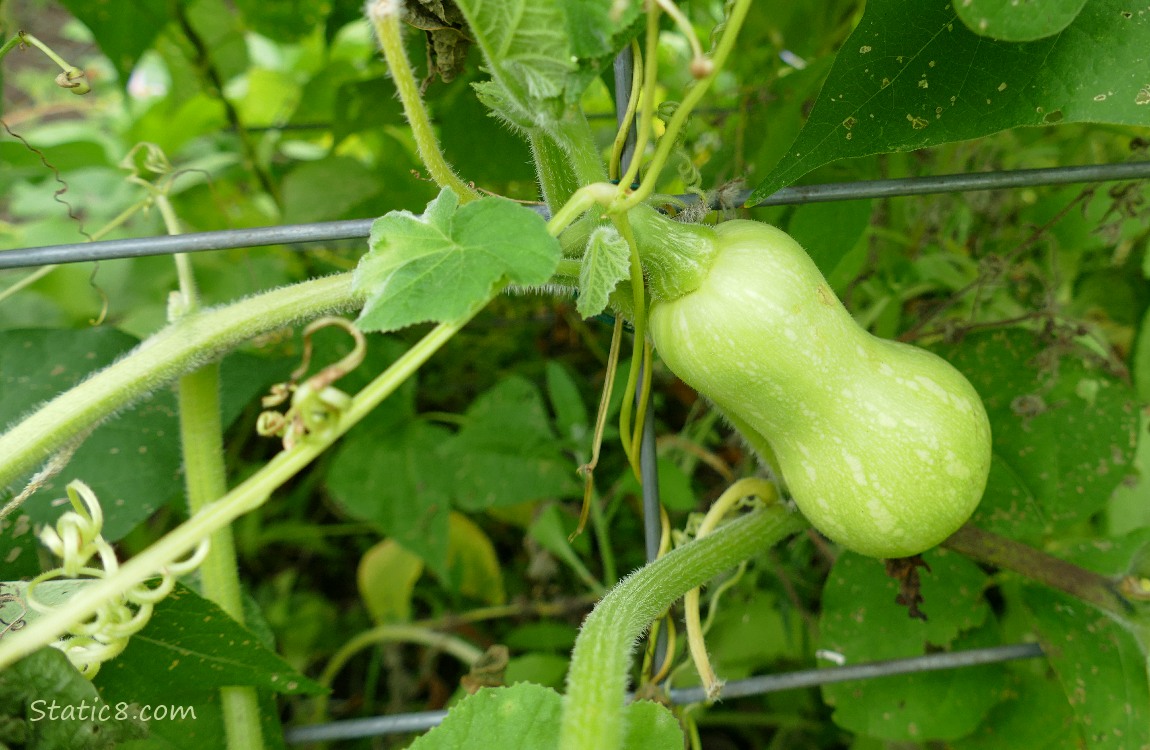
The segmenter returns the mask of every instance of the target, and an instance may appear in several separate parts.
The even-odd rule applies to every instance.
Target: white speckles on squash
[[[860,328],[836,300],[820,300],[817,293],[826,283],[808,256],[779,230],[752,222],[730,221],[716,227],[717,244],[722,246],[699,290],[675,300],[658,302],[650,308],[650,333],[666,366],[712,401],[749,435],[752,445],[769,446],[797,505],[818,530],[852,550],[875,557],[902,557],[918,553],[943,540],[967,519],[981,496],[990,464],[989,424],[976,392],[950,364],[921,349],[875,338]]]

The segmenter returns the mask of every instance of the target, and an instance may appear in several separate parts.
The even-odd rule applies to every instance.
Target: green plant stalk
[[[566,155],[579,183],[583,185],[607,181],[609,176],[590,126],[583,111],[577,107],[572,107],[558,124],[554,131],[554,136]]]
[[[47,45],[31,34],[24,32],[20,32],[17,36],[19,40],[32,45],[39,49],[54,62],[64,71],[68,71],[72,66]]]
[[[1131,603],[1119,593],[1115,582],[1107,577],[1065,561],[1022,543],[981,529],[968,523],[944,541],[941,545],[981,562],[1017,573],[1046,586],[1069,594],[1124,622],[1128,619],[1133,610]]]
[[[203,539],[265,503],[272,493],[299,472],[394,391],[462,328],[467,321],[438,325],[356,395],[329,432],[310,435],[292,449],[280,452],[261,469],[220,499],[207,504],[195,515],[122,565],[116,573],[85,588],[68,600],[66,607],[61,607],[0,641],[0,670],[40,648],[48,645],[88,618],[107,600],[118,597],[191,551]]]
[[[752,0],[738,0],[732,9],[725,28],[712,58],[713,68],[710,73],[690,88],[668,123],[666,129],[659,141],[640,187],[625,201],[624,207],[628,208],[644,201],[653,193],[659,176],[671,154],[678,136],[691,113],[722,71],[733,48],[739,31],[749,11]],[[650,114],[645,110],[646,122],[650,123]],[[653,60],[648,67],[655,67]]]
[[[560,729],[559,750],[619,750],[625,731],[623,713],[628,672],[635,643],[652,622],[686,592],[803,528],[806,523],[798,516],[776,505],[749,514],[721,527],[712,534],[684,545],[629,575],[609,592],[586,620],[574,647]]]
[[[181,441],[189,509],[192,516],[227,493],[219,393],[219,362],[212,362],[180,378],[178,388]],[[229,523],[212,534],[208,553],[200,569],[203,596],[218,605],[237,622],[244,624],[242,596],[233,533]],[[229,750],[259,749],[264,747],[258,693],[252,685],[220,688],[221,704]]]
[[[646,317],[643,272],[633,231],[627,213],[612,214],[613,221],[630,248],[631,282],[633,298],[632,318],[634,328],[633,343],[633,354],[623,395],[619,418],[620,438],[626,455],[637,479],[642,482],[638,448],[644,416],[646,387],[641,397],[635,397],[640,370],[644,372],[644,384],[650,383],[647,377],[650,371],[648,351],[646,344]],[[632,411],[635,407],[635,425],[632,431]]]
[[[403,44],[399,12],[400,4],[392,0],[376,0],[368,3],[367,14],[374,27],[389,70],[398,92],[421,159],[435,181],[441,187],[449,187],[459,196],[461,204],[480,197],[477,191],[459,177],[445,160],[436,138]]]
[[[54,398],[0,436],[0,490],[32,471],[82,433],[140,398],[186,372],[190,372],[260,334],[326,313],[352,309],[362,303],[362,294],[353,291],[351,272],[308,281],[268,292],[219,308],[204,310],[175,321],[140,344],[124,358],[92,375],[84,382]],[[11,503],[0,512],[0,519],[16,508]]]
[[[531,129],[526,133],[535,166],[538,182],[544,201],[553,213],[561,206],[565,204],[580,186],[579,182],[563,148],[557,143],[551,135],[541,129]]]
[[[469,668],[483,656],[483,650],[456,636],[413,624],[387,624],[378,626],[358,634],[346,643],[330,658],[318,680],[321,685],[330,687],[335,677],[355,654],[368,647],[381,644],[401,642],[418,644],[450,654]],[[324,720],[327,712],[328,696],[324,695],[316,699],[312,720],[317,723]]]
[[[217,360],[181,377],[178,382],[178,407],[181,442],[189,515],[193,516],[208,504],[224,496],[227,490],[220,397],[220,366]],[[230,523],[211,535],[208,552],[200,568],[202,591],[205,597],[218,605],[237,622],[244,624],[243,604],[233,532]],[[227,747],[231,750],[260,750],[264,747],[258,693],[252,685],[221,687],[220,695]],[[200,307],[200,298],[190,257],[181,252],[174,257],[182,299],[179,317],[197,313]],[[180,222],[166,194],[160,191],[154,198],[170,236],[181,234]]]
[[[22,34],[18,33],[6,41],[0,47],[0,61],[13,49],[20,45],[22,38]]]

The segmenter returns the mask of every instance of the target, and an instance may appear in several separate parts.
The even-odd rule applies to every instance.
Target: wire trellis
[[[140,238],[106,240],[0,251],[0,270],[26,267],[246,248],[367,239],[374,219],[349,220],[203,232]],[[888,179],[785,187],[754,207],[907,196],[1144,179],[1150,179],[1150,160],[1121,163],[942,175],[931,177]],[[743,191],[736,196],[735,205],[745,202],[750,192]],[[686,200],[696,200],[696,196],[682,196]],[[539,207],[540,212],[546,215],[546,208]]]
[[[917,657],[872,662],[754,677],[724,684],[719,698],[745,697],[834,683],[911,673],[939,671],[1043,656],[1042,648],[1036,643],[1016,644],[955,652],[930,654]],[[293,727],[285,731],[285,740],[291,744],[361,738],[391,734],[422,732],[432,728],[442,722],[448,712],[440,710],[356,719]],[[672,704],[681,705],[701,702],[706,699],[704,687],[669,690],[669,696]]]

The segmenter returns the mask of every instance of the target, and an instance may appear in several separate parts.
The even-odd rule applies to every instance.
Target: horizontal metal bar
[[[232,230],[223,230],[162,237],[110,240],[0,251],[0,269],[240,248],[368,238],[373,219],[343,221]],[[784,188],[757,205],[763,206],[1000,189],[1150,178],[1150,162],[1127,163],[945,175],[933,177],[832,183]],[[745,191],[737,199],[744,202],[749,194]]]
[[[1043,651],[1037,643],[1021,643],[1011,645],[964,651],[929,654],[925,656],[791,672],[784,674],[757,676],[724,685],[719,697],[724,699],[756,695],[847,681],[921,672],[945,670],[1043,656]],[[671,689],[670,695],[672,703],[681,704],[700,702],[706,699],[705,688]]]
[[[381,736],[391,734],[423,732],[441,723],[448,711],[426,711],[428,712],[400,714],[348,720],[290,728],[285,733],[285,740],[290,744],[302,744],[306,743]]]
[[[1035,643],[1021,643],[1010,645],[954,652],[929,654],[924,656],[753,677],[724,685],[720,698],[743,697],[860,679],[869,679],[893,675],[946,670],[1044,656],[1041,647]],[[438,725],[446,715],[447,711],[430,711],[350,720],[290,728],[285,733],[285,740],[291,744],[342,739],[348,739],[423,731]],[[671,689],[670,698],[675,705],[705,701],[705,690],[700,688]]]
[[[834,201],[1004,189],[1140,179],[1150,178],[1150,162],[1123,163],[944,175],[932,177],[889,179],[790,187],[784,188],[754,206],[758,207],[801,203]],[[741,197],[744,202],[749,196],[749,192]]]

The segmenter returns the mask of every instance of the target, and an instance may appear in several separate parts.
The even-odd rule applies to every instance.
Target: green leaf
[[[56,501],[64,496],[64,486],[74,478],[86,482],[97,495],[104,511],[104,537],[114,542],[159,508],[184,493],[179,471],[181,463],[175,397],[169,388],[148,396],[130,410],[102,425],[79,447],[65,468],[26,501],[23,508],[35,524],[53,523],[67,508]],[[30,405],[46,400],[73,386],[92,370],[108,364],[135,345],[137,339],[111,328],[92,328],[77,330],[21,330],[0,332],[0,423],[8,423],[24,413]]]
[[[284,223],[304,223],[345,218],[349,209],[368,201],[380,192],[381,186],[378,171],[369,168],[356,159],[345,156],[332,156],[321,160],[305,162],[297,166],[283,178]]]
[[[916,149],[948,142],[974,138],[1010,128],[1062,122],[1100,122],[1145,125],[1150,105],[1150,81],[1146,76],[1146,49],[1150,47],[1150,13],[1135,13],[1121,0],[1092,0],[1061,34],[1030,43],[992,42],[969,31],[958,18],[949,0],[871,0],[854,32],[843,45],[805,127],[781,161],[753,192],[748,203],[754,204],[820,166],[842,158]]]
[[[991,422],[993,445],[992,465],[986,491],[973,522],[997,533],[1035,542],[1079,523],[1101,510],[1125,476],[1134,454],[1138,416],[1131,387],[1104,371],[1097,361],[1084,352],[1043,345],[1030,333],[1015,329],[966,336],[961,344],[944,349],[943,354],[970,380],[982,398]]]
[[[452,709],[441,724],[415,741],[409,750],[469,750],[480,745],[497,747],[501,750],[553,750],[558,744],[562,698],[555,690],[528,682],[522,682],[510,687],[484,688],[465,698]],[[621,709],[627,714],[627,731],[623,746],[631,750],[663,750],[683,747],[683,736],[677,719],[665,706],[649,701],[637,701]]]
[[[405,548],[421,557],[437,575],[445,576],[449,534],[448,517],[450,509],[449,487],[443,479],[443,467],[436,450],[451,436],[444,428],[420,422],[415,422],[385,433],[363,433],[354,440],[347,440],[336,454],[327,476],[327,487],[336,501],[350,516],[377,524],[384,534],[392,537]]]
[[[830,278],[837,267],[847,254],[854,248],[869,226],[872,213],[872,203],[869,199],[828,203],[809,203],[798,206],[793,213],[787,226],[787,231],[804,249],[811,257],[825,277]]]
[[[275,653],[261,644],[258,638],[213,603],[179,584],[171,594],[155,607],[150,621],[144,629],[132,637],[123,653],[102,667],[95,680],[102,691],[121,700],[151,702],[159,695],[176,697],[232,685],[251,685],[280,694],[320,694],[325,688],[296,671]]]
[[[769,591],[753,590],[743,598],[735,591],[728,593],[720,601],[719,609],[707,634],[706,641],[717,673],[727,681],[748,677],[755,673],[767,670],[783,659],[799,661],[804,658],[806,638],[803,619],[782,603]]]
[[[66,483],[78,478],[93,488],[104,511],[103,537],[113,542],[119,539],[162,506],[184,496],[176,399],[171,388],[164,388],[141,399],[136,405],[102,425],[78,448],[65,467],[27,500],[23,507],[34,524],[53,523],[68,507],[60,503]],[[112,328],[90,328],[74,330],[16,330],[0,332],[0,425],[22,416],[30,405],[47,400],[76,384],[93,370],[111,363],[138,343],[135,338]],[[224,425],[229,425],[278,370],[278,363],[244,354],[227,357],[221,368]]]
[[[535,118],[544,122],[558,119],[564,87],[569,73],[572,69],[571,52],[566,31],[567,22],[564,6],[555,0],[458,0],[457,4],[467,20],[473,38],[482,50],[488,67],[496,84],[507,93],[515,106],[523,111],[534,113]]]
[[[1077,17],[1088,0],[1044,0],[1040,2],[1011,0],[964,0],[955,4],[958,16],[969,29],[981,36],[1002,41],[1017,42],[1033,41],[1059,33]]]
[[[34,576],[41,572],[41,566],[38,557],[39,542],[34,532],[34,523],[26,513],[16,512],[0,521],[0,581],[13,581]],[[0,505],[6,504],[11,498],[9,493],[0,493]],[[10,621],[8,617],[3,618]]]
[[[361,261],[354,274],[354,288],[368,297],[357,324],[364,330],[392,330],[424,321],[457,322],[467,319],[508,282],[529,285],[545,283],[557,267],[560,254],[558,242],[547,233],[544,219],[529,209],[502,198],[486,197],[461,206],[457,195],[445,188],[420,218],[406,211],[393,212],[375,221],[371,230],[370,251]]]
[[[310,33],[318,26],[322,25],[331,10],[331,0],[292,0],[269,3],[258,0],[237,0],[236,4],[248,25],[262,35],[278,41],[293,42]]]
[[[449,543],[445,581],[452,590],[492,605],[503,604],[506,600],[500,560],[490,539],[479,526],[462,514],[453,511],[449,519]]]
[[[599,226],[592,232],[580,267],[579,280],[579,291],[576,306],[578,312],[585,319],[598,315],[607,307],[609,295],[614,291],[619,282],[630,278],[630,248],[614,226]]]
[[[63,0],[63,5],[92,31],[95,40],[116,70],[121,84],[126,86],[129,77],[139,58],[169,21],[172,6],[166,3],[157,3],[150,0],[127,0],[123,2],[91,2],[87,0]]]
[[[547,360],[545,367],[545,373],[548,396],[555,418],[555,424],[561,436],[577,444],[579,448],[583,448],[581,441],[588,435],[590,418],[587,408],[579,388],[567,367],[556,360]]]
[[[566,455],[552,427],[541,395],[535,385],[516,375],[504,380],[478,398],[467,411],[464,425],[454,439],[442,447],[443,462],[437,470],[450,476],[452,497],[456,506],[465,510],[476,510],[549,498],[572,497],[582,493],[575,474],[576,463]]]
[[[1150,691],[1147,684],[1147,659],[1131,634],[1115,621],[1073,598],[1047,589],[1035,587],[1024,589],[1024,601],[1045,652],[1062,686],[1090,750],[1117,750],[1121,748],[1138,748],[1150,745]]]
[[[482,688],[455,705],[441,724],[412,743],[409,750],[463,750],[482,745],[508,750],[553,750],[557,747],[561,700],[559,694],[552,689],[525,682],[510,687],[494,688]]]
[[[132,716],[118,716],[114,705],[108,708],[91,682],[80,675],[60,650],[48,647],[40,649],[0,672],[0,726],[7,732],[2,741],[13,742],[15,747],[55,749],[102,750],[118,747],[117,742],[148,736],[148,725]],[[86,708],[85,716],[79,712]],[[21,734],[26,742],[20,741]]]
[[[1022,747],[1031,750],[1078,750],[1082,745],[1070,707],[1059,686],[1049,679],[1023,672],[1010,672],[1003,686],[1003,700],[991,709],[986,719],[974,733],[952,743],[953,750],[1017,750]]]
[[[368,550],[361,559],[357,571],[357,582],[360,596],[375,624],[400,623],[409,621],[412,616],[412,596],[416,583],[423,572],[424,564],[420,557],[405,549],[393,539],[385,539]]]
[[[972,561],[938,548],[923,555],[932,571],[921,571],[922,608],[929,618],[926,622],[908,617],[907,608],[895,602],[899,586],[885,575],[882,562],[847,552],[838,557],[824,587],[820,648],[842,654],[848,664],[923,655],[930,648],[956,649],[994,645],[993,628],[979,628],[988,619],[989,607],[980,594],[987,577]],[[1001,664],[969,669],[902,675],[823,686],[824,700],[835,708],[834,719],[838,726],[888,740],[956,739],[974,730],[999,695],[992,687],[1004,674]]]

